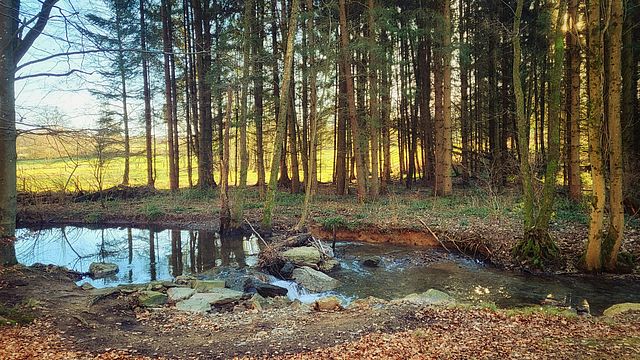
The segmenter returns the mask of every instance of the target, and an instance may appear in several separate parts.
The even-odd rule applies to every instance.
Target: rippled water
[[[339,295],[345,302],[369,296],[391,299],[434,288],[446,291],[461,301],[492,301],[502,308],[538,303],[550,293],[572,305],[588,299],[593,313],[598,313],[614,303],[627,302],[640,302],[640,282],[599,277],[535,276],[497,270],[478,262],[447,254],[438,250],[388,245],[389,244],[337,243],[336,253],[342,268],[329,274],[341,281],[341,286],[333,292],[321,294],[311,294],[291,282],[274,279],[273,283],[289,288],[289,297],[309,302],[327,294]],[[83,279],[97,287],[113,286],[124,283],[142,283],[154,280],[168,280],[182,274],[199,274],[220,266],[243,268],[256,265],[259,242],[254,236],[222,237],[211,231],[163,230],[118,228],[92,229],[73,227],[62,227],[35,231],[19,229],[16,249],[18,260],[27,266],[36,263],[55,264],[79,271],[87,271],[90,263],[96,261],[114,262],[120,266],[120,272],[113,277],[95,280]],[[380,266],[373,268],[362,265],[362,259],[371,256],[380,257]]]

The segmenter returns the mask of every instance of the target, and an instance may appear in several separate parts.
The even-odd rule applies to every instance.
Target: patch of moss
[[[19,325],[28,324],[32,322],[35,318],[33,311],[29,307],[19,306],[8,307],[4,305],[0,304],[0,325]]]

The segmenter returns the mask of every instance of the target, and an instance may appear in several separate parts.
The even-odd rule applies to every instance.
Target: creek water
[[[598,314],[612,304],[624,302],[640,302],[640,283],[636,281],[588,276],[536,276],[500,270],[476,261],[445,253],[440,250],[390,245],[349,242],[339,242],[336,246],[336,255],[342,266],[330,274],[342,283],[335,291],[319,294],[311,294],[289,281],[273,279],[272,283],[289,288],[289,297],[308,302],[328,294],[337,295],[345,301],[372,296],[385,299],[398,298],[433,288],[446,291],[460,301],[471,302],[493,302],[500,307],[514,307],[539,303],[549,293],[571,305],[579,304],[585,298],[591,305],[592,313]],[[212,231],[120,228],[102,228],[94,229],[67,226],[40,230],[22,229],[17,230],[16,252],[19,262],[25,265],[38,263],[59,265],[85,273],[93,261],[117,263],[120,270],[116,275],[101,279],[86,278],[77,283],[88,282],[97,287],[105,287],[127,284],[143,283],[155,280],[169,280],[179,275],[187,274],[206,277],[211,270],[220,267],[244,268],[256,266],[260,248],[259,240],[254,236],[222,237]],[[378,267],[368,267],[362,264],[365,258],[376,259]]]

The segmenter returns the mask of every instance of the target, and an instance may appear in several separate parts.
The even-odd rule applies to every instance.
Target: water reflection
[[[26,265],[40,263],[61,265],[77,271],[86,272],[91,262],[97,261],[117,263],[120,269],[119,273],[110,278],[93,280],[86,279],[97,287],[111,286],[123,283],[141,283],[156,280],[166,280],[184,274],[197,274],[211,269],[217,266],[232,266],[240,268],[256,264],[259,250],[257,239],[252,236],[225,237],[221,239],[217,233],[209,231],[116,228],[95,230],[84,228],[62,226],[43,230],[21,229],[17,231],[16,251],[19,262]]]

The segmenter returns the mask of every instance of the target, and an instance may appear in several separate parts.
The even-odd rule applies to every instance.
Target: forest
[[[570,356],[624,358],[640,352],[637,324],[640,307],[640,113],[640,2],[636,0],[134,0],[0,0],[0,294],[0,339],[9,344],[0,357],[37,358],[48,352],[56,358],[200,358],[321,358],[346,356],[350,358],[517,358],[523,350],[543,359]],[[226,334],[213,340],[192,340],[212,331]],[[56,284],[45,295],[37,290],[53,278]],[[557,340],[553,345],[536,343],[546,336]],[[62,304],[60,294],[67,291],[72,301]]]

